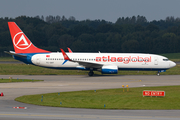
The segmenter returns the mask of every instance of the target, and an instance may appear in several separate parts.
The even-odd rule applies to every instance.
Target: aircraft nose
[[[176,63],[172,61],[170,61],[170,67],[175,67],[176,65]]]

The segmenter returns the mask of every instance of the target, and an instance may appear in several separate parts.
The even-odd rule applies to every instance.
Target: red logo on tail
[[[32,44],[24,34],[23,32],[20,32],[18,33],[14,36],[13,41],[14,46],[15,46],[19,49],[23,50],[29,48],[31,45]]]

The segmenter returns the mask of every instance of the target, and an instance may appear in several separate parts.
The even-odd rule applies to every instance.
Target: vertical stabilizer
[[[17,25],[15,22],[8,22],[8,24],[12,40],[15,52],[16,53],[48,53],[51,51],[45,51],[47,50],[40,49],[33,45],[31,41],[28,38],[23,32]]]

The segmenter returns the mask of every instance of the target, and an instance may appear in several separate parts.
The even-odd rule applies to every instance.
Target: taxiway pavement
[[[6,83],[0,83],[0,92],[2,92],[6,95],[4,97],[0,97],[0,119],[9,120],[9,119],[18,120],[26,119],[27,120],[39,119],[48,120],[56,119],[69,120],[86,120],[84,119],[91,120],[110,120],[114,119],[127,120],[137,120],[141,119],[146,120],[180,120],[180,110],[110,110],[88,109],[66,108],[49,107],[26,104],[14,101],[15,98],[24,95],[37,94],[57,92],[72,91],[89,90],[93,90],[113,88],[120,88],[124,85],[129,85],[130,87],[134,87],[155,86],[180,85],[180,75],[163,75],[159,76],[153,75],[130,75],[124,76],[120,75],[115,76],[109,75],[111,76],[100,76],[102,75],[91,77],[80,75],[75,76],[59,75],[0,75],[0,79],[5,78],[13,77],[15,80],[16,78],[23,79],[34,79],[45,80],[42,82]],[[27,109],[15,109],[12,107],[27,107]]]

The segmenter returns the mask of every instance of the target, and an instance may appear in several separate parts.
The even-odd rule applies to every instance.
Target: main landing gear
[[[89,76],[93,76],[94,75],[93,68],[90,68],[90,70],[88,74]]]
[[[94,74],[93,70],[92,72],[91,70],[88,74],[89,76],[93,76]]]

